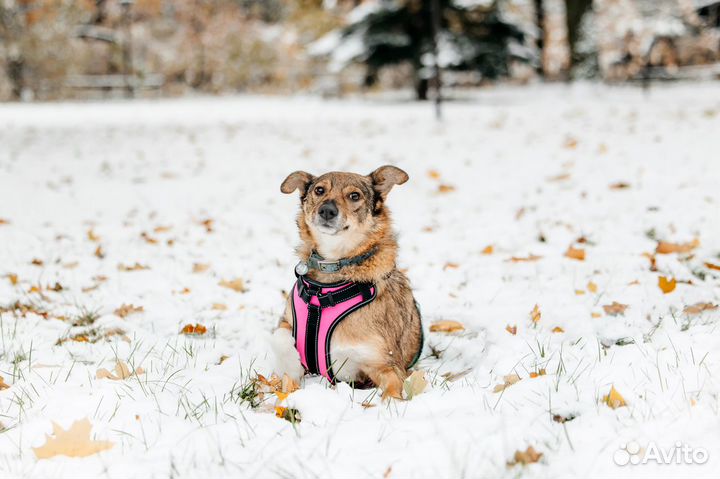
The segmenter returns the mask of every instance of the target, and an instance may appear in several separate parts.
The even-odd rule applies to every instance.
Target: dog
[[[301,170],[291,173],[281,184],[281,192],[287,194],[300,191],[300,206],[297,221],[301,242],[296,251],[300,261],[295,269],[296,280],[275,333],[291,338],[304,371],[323,375],[332,383],[339,380],[350,383],[356,387],[380,387],[383,399],[402,397],[403,384],[409,370],[418,359],[423,346],[423,332],[420,313],[407,277],[395,265],[398,247],[386,201],[392,187],[405,183],[409,178],[406,172],[394,166],[385,165],[366,175],[333,171],[317,177]]]

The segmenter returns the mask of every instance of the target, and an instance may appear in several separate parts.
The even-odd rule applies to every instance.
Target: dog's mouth
[[[333,220],[325,220],[321,218],[316,218],[315,225],[318,231],[323,234],[328,235],[336,235],[348,230],[350,227],[350,225],[342,225],[339,221]]]

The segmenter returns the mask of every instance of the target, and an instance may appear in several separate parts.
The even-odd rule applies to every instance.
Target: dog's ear
[[[303,171],[295,171],[288,176],[282,183],[280,188],[281,192],[288,194],[292,193],[296,190],[300,189],[301,196],[306,193],[307,188],[314,178],[311,174]]]
[[[401,169],[391,165],[386,165],[378,168],[369,175],[372,181],[374,189],[381,199],[385,200],[393,186],[405,183],[409,178],[408,174]]]

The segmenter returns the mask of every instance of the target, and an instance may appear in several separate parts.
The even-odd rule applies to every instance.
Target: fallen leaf
[[[494,250],[494,249],[493,245],[489,245],[484,248],[483,249],[481,252],[483,255],[488,255],[493,254]]]
[[[659,276],[658,281],[658,285],[665,295],[666,294],[670,293],[675,290],[677,283],[675,278],[668,279],[667,277],[663,276]]]
[[[609,188],[612,189],[617,190],[626,189],[630,188],[631,185],[625,182],[617,182],[609,185]]]
[[[31,262],[32,265],[37,266],[43,266],[44,264],[45,263],[41,260],[37,258],[34,258]]]
[[[157,234],[163,233],[171,231],[172,227],[173,226],[163,226],[161,225],[154,228],[153,231]]]
[[[536,303],[535,305],[531,312],[530,311],[530,316],[533,323],[536,324],[540,321],[541,317],[541,312],[538,305]]]
[[[720,265],[717,265],[709,262],[705,262],[704,265],[709,269],[713,270],[720,271]]]
[[[53,422],[53,436],[46,435],[46,443],[40,447],[32,449],[38,459],[45,459],[61,455],[72,457],[86,457],[108,449],[112,448],[114,444],[108,441],[96,441],[91,439],[90,434],[92,426],[88,418],[75,421],[67,431],[62,429],[58,424]]]
[[[212,310],[220,311],[224,311],[228,309],[227,305],[226,305],[222,303],[213,303],[211,309],[212,307]]]
[[[566,257],[580,261],[584,261],[585,259],[585,249],[575,248],[572,245],[568,247],[568,248],[564,255]]]
[[[281,380],[280,385],[281,391],[285,393],[289,394],[296,391],[300,389],[300,387],[298,383],[288,375],[284,374]]]
[[[151,269],[148,267],[137,262],[133,265],[127,265],[121,264],[123,263],[118,264],[118,270],[126,272],[137,271],[146,270]]]
[[[118,317],[124,318],[130,315],[138,313],[144,312],[144,308],[141,306],[135,306],[131,304],[123,304],[113,312]]]
[[[437,189],[438,193],[444,194],[448,193],[453,192],[455,191],[455,187],[451,185],[445,184],[439,184]]]
[[[443,266],[443,270],[452,269],[458,269],[459,267],[458,263],[448,262]]]
[[[610,408],[615,409],[626,406],[626,402],[620,393],[612,385],[609,394],[603,397],[603,402],[607,404]]]
[[[555,414],[552,418],[554,422],[561,423],[561,424],[570,421],[571,421],[576,418],[575,417],[574,415],[570,415],[564,416],[559,414]]]
[[[130,369],[127,364],[121,361],[117,361],[114,369],[115,375],[106,369],[102,368],[97,370],[96,375],[96,379],[101,379],[122,380],[127,379],[134,375],[139,375],[144,373],[143,368],[139,367],[132,371]]]
[[[524,451],[517,450],[513,457],[513,461],[510,461],[506,464],[510,467],[514,466],[518,464],[525,465],[536,463],[543,457],[543,453],[537,452],[531,445]]]
[[[683,311],[686,315],[691,316],[695,316],[700,314],[706,311],[712,311],[718,309],[718,305],[710,303],[703,303],[701,302],[685,307]]]
[[[10,387],[11,386],[4,382],[4,379],[1,375],[0,378],[0,391],[10,388]]]
[[[88,240],[92,241],[93,242],[99,242],[101,238],[97,235],[95,233],[93,229],[92,228],[88,230],[87,235]]]
[[[228,359],[229,359],[230,356],[226,355],[221,355],[218,362],[215,364],[220,365]]]
[[[502,391],[508,387],[518,382],[521,378],[516,374],[507,375],[503,376],[503,383],[496,385],[493,390],[494,394]]]
[[[656,254],[688,253],[700,245],[700,240],[696,238],[692,241],[687,243],[674,243],[662,241],[659,241],[656,250]]]
[[[513,335],[516,335],[517,333],[517,327],[518,326],[514,325],[513,326],[507,325],[505,329],[508,332]]]
[[[428,173],[428,177],[434,180],[439,180],[441,176],[439,172],[437,170],[431,169],[432,170],[428,170],[427,175]]]
[[[292,423],[300,423],[301,419],[300,413],[298,409],[290,408],[279,406],[275,407],[275,413],[278,418],[284,419]]]
[[[574,149],[576,148],[578,144],[578,140],[573,137],[567,137],[563,145],[565,149]]]
[[[550,331],[553,333],[563,333],[565,332],[563,328],[558,326],[556,326]]]
[[[220,286],[228,288],[240,293],[243,293],[247,291],[244,282],[241,278],[237,278],[232,280],[221,280],[219,283]]]
[[[151,244],[157,244],[158,242],[158,240],[157,239],[152,237],[145,232],[141,232],[141,237],[146,243]]]
[[[198,324],[193,325],[191,324],[186,324],[181,331],[182,334],[191,335],[202,335],[206,333],[208,329],[204,325]]]
[[[6,225],[10,224],[10,221],[6,219],[2,218],[0,218],[0,225]]]
[[[565,173],[546,178],[546,181],[551,182],[557,182],[569,180],[572,176],[568,173]]]
[[[94,254],[97,258],[102,259],[105,257],[105,253],[101,245],[98,245],[95,250],[94,253]]]
[[[430,331],[435,332],[450,333],[462,331],[466,328],[459,322],[451,320],[441,320],[435,322],[430,325]]]
[[[204,226],[206,230],[207,233],[212,233],[214,228],[214,220],[210,219],[204,219],[206,220],[202,220],[200,224]]]
[[[517,263],[522,262],[533,262],[538,260],[542,258],[542,256],[540,256],[531,254],[526,257],[518,257],[514,256],[507,260],[505,261]]]
[[[210,268],[209,264],[198,263],[194,263],[193,265],[192,272],[195,273],[202,273],[206,271]]]
[[[68,269],[75,269],[78,265],[79,267],[79,262],[77,261],[72,261],[74,262],[63,263],[62,266],[63,268]]]
[[[614,302],[611,304],[602,306],[606,314],[613,316],[624,315],[625,311],[630,306],[616,302]]]
[[[600,318],[601,316],[601,314],[597,312],[592,312],[591,315],[592,318]]]
[[[405,380],[403,384],[403,389],[405,393],[405,399],[412,400],[416,396],[422,393],[426,388],[428,383],[425,377],[425,371],[421,370],[416,370],[407,378]]]
[[[576,296],[577,295],[582,295],[586,294],[585,290],[577,289],[575,291]]]
[[[18,278],[17,274],[9,273],[4,276],[8,279],[12,286],[13,285],[17,285],[18,283]]]
[[[529,375],[530,378],[537,378],[537,377],[546,375],[546,371],[545,369],[541,369],[537,372],[530,372]]]

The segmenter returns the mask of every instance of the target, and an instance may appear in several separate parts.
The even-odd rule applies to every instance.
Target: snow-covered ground
[[[720,263],[720,84],[658,87],[650,91],[585,85],[486,90],[467,101],[447,103],[442,125],[433,120],[431,106],[400,101],[288,99],[255,97],[104,103],[0,106],[0,338],[0,374],[9,388],[0,391],[0,473],[1,477],[688,477],[715,477],[720,466],[720,328],[720,272],[709,267]],[[257,372],[269,376],[275,363],[267,342],[293,281],[296,196],[281,195],[278,185],[291,170],[368,172],[386,162],[405,168],[412,180],[392,191],[390,201],[401,248],[400,266],[408,271],[427,326],[443,318],[461,322],[466,330],[450,334],[429,332],[420,368],[431,385],[413,400],[382,403],[372,390],[355,390],[309,377],[281,404],[300,410],[301,422],[293,424],[273,414],[274,394],[253,410],[239,394]],[[54,421],[64,430],[83,417],[91,421],[93,438],[115,443],[111,449],[83,458],[37,459],[32,448],[44,444]],[[674,450],[677,442],[710,455],[704,465],[615,465],[620,445],[633,441],[644,449]],[[118,359],[145,372],[124,380],[96,379],[97,369],[112,369]],[[686,254],[657,254],[655,272],[650,259],[660,240],[688,244]],[[530,445],[543,456],[534,464],[507,466]],[[627,404],[614,410],[602,401],[613,385]],[[202,324],[208,332],[195,336],[179,334],[186,324]],[[584,262],[564,256],[570,244],[586,252]],[[667,295],[658,286],[659,276],[678,281]],[[629,307],[614,317],[602,307],[616,302]],[[246,292],[220,286],[220,282],[242,279]],[[515,373],[521,380],[496,393],[506,377]],[[123,305],[142,307],[142,312],[116,311]],[[537,304],[541,316],[533,323],[531,312]]]

